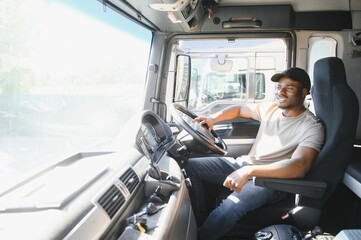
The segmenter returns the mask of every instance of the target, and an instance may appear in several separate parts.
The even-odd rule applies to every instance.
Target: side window
[[[307,59],[308,65],[307,70],[310,76],[311,81],[311,85],[313,81],[313,71],[315,62],[320,59],[326,57],[334,57],[336,56],[336,52],[337,42],[336,40],[330,37],[310,37],[309,40],[308,61]]]
[[[241,39],[219,39],[177,40],[177,47],[191,57],[191,80],[189,89],[188,108],[196,112],[204,110],[218,103],[227,104],[249,102],[272,101],[274,98],[274,84],[270,79],[272,75],[285,69],[287,64],[286,54],[287,48],[285,41],[281,38],[267,39]]]
[[[311,82],[311,87],[313,84],[313,77],[314,65],[316,61],[322,58],[328,57],[332,57],[336,56],[337,41],[334,39],[330,37],[324,36],[320,37],[310,37],[309,39],[309,43],[307,64],[307,71],[309,74]],[[313,102],[311,96],[309,96],[306,103],[311,111],[315,113]]]
[[[124,18],[110,8],[104,13],[102,4],[97,1],[75,1],[59,0],[53,1],[1,0],[0,25],[1,29],[0,44],[0,181],[7,184],[1,184],[0,192],[20,176],[41,166],[47,166],[75,153],[96,147],[107,146],[112,142],[118,140],[118,134],[128,120],[142,110],[142,98],[152,37],[151,32]]]

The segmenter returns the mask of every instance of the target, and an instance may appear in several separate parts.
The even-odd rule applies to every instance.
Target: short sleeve
[[[305,131],[304,138],[298,146],[309,147],[316,149],[318,151],[320,151],[324,143],[325,134],[325,130],[322,123],[317,117],[312,114],[311,117],[312,117],[312,121],[308,121],[312,124],[308,124],[310,125],[304,127]]]
[[[305,138],[300,142],[299,146],[310,147],[315,149],[318,151],[320,151],[324,143],[324,129],[323,125],[319,120],[317,123],[310,126],[308,126],[305,128],[303,129],[307,129],[304,134]]]
[[[269,112],[276,107],[276,103],[274,102],[261,102],[263,103],[258,103],[249,105],[250,108],[252,112],[252,118],[259,121],[262,121]]]

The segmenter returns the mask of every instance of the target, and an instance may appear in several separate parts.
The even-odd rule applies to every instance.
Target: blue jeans
[[[236,222],[242,218],[246,213],[267,204],[276,202],[282,199],[286,194],[286,193],[254,185],[251,179],[248,181],[239,193],[233,192],[216,208],[207,216],[207,210],[205,206],[205,198],[204,194],[203,181],[205,181],[219,185],[222,185],[227,176],[234,171],[242,167],[242,165],[233,160],[232,162],[226,158],[218,157],[212,157],[210,158],[190,158],[188,164],[185,169],[192,182],[192,188],[189,189],[193,209],[196,217],[197,223],[200,227],[198,233],[198,239],[208,239],[206,240],[216,239],[222,236],[232,228]]]

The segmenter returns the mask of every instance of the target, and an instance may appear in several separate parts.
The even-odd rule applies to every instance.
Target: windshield
[[[42,0],[1,0],[0,16],[0,147],[0,192],[25,175],[61,160],[78,152],[90,150],[115,140],[124,123],[133,115],[141,110],[141,103],[152,36],[151,32],[125,19],[111,9],[103,6],[100,1]]]
[[[199,39],[192,39],[178,40],[175,44],[176,51],[182,54],[187,54],[191,60],[191,69],[189,89],[188,109],[196,112],[205,110],[211,104],[223,103],[228,104],[250,102],[272,101],[274,98],[274,83],[269,80],[275,73],[283,71],[287,65],[287,46],[284,36],[276,36],[272,38],[243,38],[241,35],[239,38]],[[186,96],[185,92],[179,95]]]

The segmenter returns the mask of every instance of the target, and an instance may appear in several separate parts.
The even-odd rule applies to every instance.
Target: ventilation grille
[[[137,175],[132,168],[130,168],[118,179],[124,183],[124,184],[128,189],[131,195],[133,192],[137,186],[139,182],[139,179]]]
[[[103,208],[109,216],[112,219],[125,202],[125,199],[123,195],[119,189],[114,185],[113,185],[99,198],[98,202]]]

